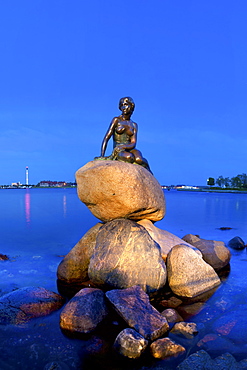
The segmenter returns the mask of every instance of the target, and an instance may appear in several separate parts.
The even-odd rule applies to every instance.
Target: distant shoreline
[[[217,193],[234,193],[247,194],[247,190],[242,190],[220,189],[175,189],[178,191],[185,191],[200,192]]]

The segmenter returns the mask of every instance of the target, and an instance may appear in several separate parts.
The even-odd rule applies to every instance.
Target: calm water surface
[[[9,255],[10,261],[0,261],[0,295],[25,286],[41,286],[56,292],[56,272],[58,264],[89,228],[95,225],[98,221],[79,200],[75,189],[0,189],[0,253]],[[59,331],[59,311],[48,317],[34,320],[24,328],[0,327],[0,369],[44,369],[53,361],[58,361],[62,369],[92,368],[96,366],[103,369],[152,368],[169,366],[173,369],[175,365],[165,361],[160,361],[123,365],[115,367],[100,357],[98,349],[105,346],[104,340],[94,335],[84,341],[67,338]],[[247,324],[247,279],[246,275],[247,261],[246,250],[237,252],[232,251],[231,268],[230,274],[210,299],[203,305],[203,309],[190,320],[198,323],[200,327],[200,334],[192,340],[180,340],[190,353],[203,349],[207,350],[213,357],[226,352],[232,353],[238,361],[247,357],[247,334],[244,329]],[[156,223],[157,227],[167,230],[181,237],[188,233],[196,234],[205,239],[223,240],[226,244],[233,236],[240,236],[247,244],[247,194],[198,193],[192,192],[166,191],[167,214],[163,220]],[[221,231],[220,227],[231,227],[231,230]]]

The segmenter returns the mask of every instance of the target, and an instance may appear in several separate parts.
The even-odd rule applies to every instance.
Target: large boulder
[[[88,272],[89,277],[93,284],[97,286],[109,288],[127,288],[137,284],[142,287],[144,291],[153,292],[158,290],[166,284],[166,267],[161,255],[160,247],[150,236],[145,228],[133,221],[125,219],[118,219],[107,223],[100,228],[96,239],[96,243],[93,254],[90,261]]]
[[[211,240],[202,239],[196,236],[191,234],[186,234],[182,239],[188,243],[192,244],[196,248],[201,251],[204,260],[216,270],[219,270],[226,266],[229,262],[231,257],[231,254],[228,248],[226,247],[224,242]]]
[[[64,298],[56,293],[50,291],[44,288],[40,287],[24,287],[4,295],[0,299],[0,324],[7,324],[20,325],[27,322],[32,319],[35,318],[48,315],[62,306],[64,302]]]
[[[88,231],[71,250],[64,258],[58,266],[57,275],[58,280],[66,284],[76,284],[78,285],[82,282],[88,280],[88,268],[89,264],[94,248],[96,241],[96,237],[100,228],[103,224],[98,223]]]
[[[173,247],[167,258],[167,276],[170,287],[176,295],[184,297],[194,297],[216,287],[220,284],[220,280],[214,269],[208,264],[192,249],[184,245],[178,245]]]
[[[98,325],[108,314],[108,309],[106,303],[105,295],[100,289],[90,288],[86,288],[79,291],[66,305],[62,311],[60,317],[60,326],[65,332],[78,333],[89,333],[95,329]]]
[[[130,327],[134,329],[146,339],[152,341],[160,337],[168,331],[169,327],[166,318],[161,315],[150,303],[148,295],[138,286],[134,286],[127,289],[119,289],[113,290],[106,292],[106,296],[114,307],[116,311],[126,322]]]
[[[160,229],[153,224],[150,220],[144,219],[137,222],[141,225],[147,230],[150,235],[159,245],[161,249],[161,255],[165,262],[167,258],[167,256],[170,251],[175,245],[182,244],[186,245],[190,247],[195,250],[197,249],[192,245],[173,234],[165,230]],[[201,253],[197,250],[197,254],[201,255]]]
[[[118,218],[126,218],[134,220],[140,220],[144,218],[154,221],[161,220],[165,214],[165,200],[163,191],[160,185],[153,175],[147,170],[141,166],[124,162],[107,160],[99,161],[91,161],[81,168],[76,172],[77,190],[80,200],[89,208],[93,215],[105,222]]]

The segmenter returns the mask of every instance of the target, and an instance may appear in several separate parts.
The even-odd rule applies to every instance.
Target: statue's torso
[[[132,120],[126,121],[122,120],[118,120],[118,121],[115,127],[114,134],[114,146],[121,143],[129,143],[131,138],[134,134],[135,130],[134,123]]]

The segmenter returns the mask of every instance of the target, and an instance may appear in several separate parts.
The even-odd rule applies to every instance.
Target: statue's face
[[[123,99],[125,100],[122,100],[120,105],[119,107],[123,114],[126,115],[131,114],[132,112],[132,106],[128,99]]]

